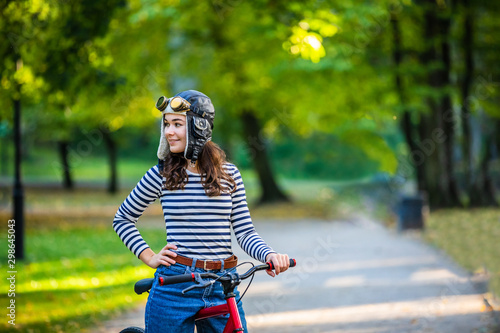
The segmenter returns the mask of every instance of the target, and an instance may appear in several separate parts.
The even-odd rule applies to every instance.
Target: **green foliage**
[[[37,130],[33,135],[45,140],[71,140],[73,126],[88,127],[96,126],[96,113],[103,110],[94,110],[93,116],[82,121],[82,115],[76,117],[72,110],[79,95],[91,95],[95,98],[100,94],[110,94],[118,83],[117,78],[106,71],[112,61],[102,40],[108,29],[109,21],[116,9],[125,3],[121,0],[112,0],[99,2],[79,1],[8,1],[0,7],[0,32],[9,38],[1,43],[0,52],[2,59],[1,85],[2,89],[0,119],[12,113],[12,99],[20,99],[24,118],[37,124]]]
[[[379,170],[379,157],[367,160],[366,154],[355,144],[350,144],[336,136],[317,133],[305,138],[298,138],[290,132],[268,144],[268,150],[276,173],[283,178],[318,180],[342,180],[359,179],[371,176]],[[242,144],[235,149],[237,153],[232,160],[241,168],[251,168],[251,162],[248,149]]]
[[[302,58],[310,60],[314,63],[319,62],[326,54],[324,46],[322,45],[323,37],[332,37],[339,31],[337,24],[339,20],[338,16],[326,9],[321,9],[314,12],[310,11],[304,11],[304,19],[300,21],[297,25],[292,27],[292,34],[284,44],[283,47],[292,54],[300,54]]]
[[[387,86],[391,79],[365,61],[365,51],[358,44],[356,52],[347,56],[343,52],[351,30],[370,29],[378,24],[377,18],[385,15],[384,5],[357,6],[309,2],[239,2],[222,5],[207,1],[188,2],[168,1],[162,2],[130,1],[127,6],[107,12],[106,8],[116,8],[118,2],[99,4],[78,3],[71,10],[66,4],[50,3],[50,15],[41,17],[49,21],[37,37],[45,42],[39,44],[40,61],[33,63],[46,70],[36,70],[48,93],[37,106],[26,106],[32,123],[38,124],[35,134],[49,140],[71,138],[73,125],[81,129],[115,132],[123,127],[147,129],[156,124],[159,114],[153,107],[156,98],[190,88],[202,90],[212,98],[217,108],[216,135],[223,146],[230,147],[252,139],[239,136],[240,131],[231,131],[243,111],[251,111],[259,117],[264,127],[262,135],[273,139],[279,137],[282,130],[291,130],[303,140],[317,132],[329,133],[348,130],[356,133],[350,143],[360,147],[369,158],[377,160],[384,171],[392,172],[395,168],[382,141],[371,147],[370,142],[375,138],[377,143],[385,127],[393,125],[395,101],[394,94]],[[95,11],[100,18],[96,24],[90,24],[88,11]],[[70,13],[76,18],[69,22]]]
[[[190,88],[199,89],[211,96],[217,108],[216,135],[223,146],[231,147],[249,141],[231,129],[237,126],[241,112],[250,111],[257,115],[264,127],[262,135],[274,140],[290,129],[302,140],[319,132],[339,135],[344,141],[361,149],[368,158],[377,160],[381,171],[395,172],[395,161],[385,141],[385,133],[394,131],[402,109],[409,110],[418,122],[418,114],[427,110],[426,98],[437,99],[452,88],[434,89],[424,78],[438,63],[423,66],[419,57],[427,44],[423,39],[423,5],[409,1],[345,1],[341,3],[328,1],[270,1],[221,3],[210,1],[128,1],[126,6],[117,0],[97,3],[50,1],[46,2],[10,1],[1,8],[0,30],[8,37],[0,49],[4,57],[1,85],[4,93],[0,99],[2,118],[10,120],[10,96],[16,96],[15,86],[19,84],[24,95],[23,105],[30,122],[37,127],[33,135],[47,140],[72,139],[74,128],[115,132],[124,127],[148,130],[157,123],[159,114],[153,107],[156,98]],[[482,25],[477,31],[477,65],[479,73],[496,73],[497,24],[492,13],[499,9],[493,4],[474,2],[472,6]],[[482,108],[496,118],[498,93],[496,81],[483,75],[475,78],[478,102],[473,105]],[[394,14],[401,24],[403,61],[399,69],[395,71],[392,58],[393,44],[390,20]],[[457,5],[445,14],[457,17],[452,29],[453,43],[458,46],[465,9]],[[404,109],[394,88],[394,75],[400,73],[408,93]],[[461,72],[461,54],[457,52],[454,70]],[[24,65],[16,72],[16,57],[21,57]]]
[[[261,137],[278,138],[283,130],[291,130],[300,137],[295,141],[305,141],[319,131],[326,133],[336,132],[350,145],[348,149],[359,153],[351,160],[364,159],[359,147],[374,163],[367,163],[346,174],[347,166],[340,166],[336,172],[330,172],[323,161],[310,161],[311,153],[297,149],[297,160],[306,155],[304,167],[296,171],[287,171],[295,176],[315,174],[354,177],[368,174],[366,170],[377,171],[373,166],[380,165],[382,171],[395,171],[394,157],[378,133],[383,127],[392,126],[392,120],[384,121],[383,111],[392,116],[386,104],[393,104],[391,94],[383,94],[387,77],[379,78],[377,73],[368,66],[353,66],[344,58],[324,58],[319,64],[295,57],[283,49],[283,41],[293,37],[294,27],[319,34],[327,40],[335,35],[339,18],[323,7],[306,10],[295,3],[289,6],[294,19],[284,20],[278,16],[277,9],[264,11],[249,4],[239,3],[220,18],[219,13],[206,2],[199,2],[194,8],[186,9],[183,4],[172,4],[168,11],[159,11],[157,4],[145,3],[140,6],[136,3],[118,13],[110,23],[111,31],[100,43],[108,46],[109,55],[113,60],[108,69],[117,76],[125,78],[115,94],[102,95],[100,86],[89,86],[86,94],[79,95],[78,102],[65,114],[84,129],[102,125],[114,131],[124,126],[149,129],[159,114],[152,106],[155,95],[168,94],[167,85],[190,88],[192,81],[181,81],[189,76],[197,78],[194,86],[212,96],[217,108],[216,136],[223,145],[232,148],[252,138],[238,139],[234,130],[239,114],[246,109],[258,114],[265,127]],[[204,11],[208,13],[200,20],[194,20],[190,15]],[[324,157],[336,158],[326,145]],[[376,79],[380,84],[364,84]],[[285,162],[277,159],[274,164],[280,165]],[[233,29],[224,29],[227,25]],[[373,86],[382,87],[374,90]]]
[[[369,157],[381,162],[382,170],[392,172],[396,169],[394,159],[388,156],[391,152],[375,139],[375,147],[369,144],[375,138],[382,138],[377,133],[386,125],[391,126],[393,114],[390,107],[395,105],[393,94],[386,87],[388,78],[380,75],[367,63],[357,63],[353,66],[351,61],[327,52],[335,45],[334,38],[342,32],[343,16],[333,12],[328,4],[316,5],[295,2],[272,5],[266,2],[258,6],[241,1],[222,13],[207,1],[200,1],[195,4],[178,4],[172,12],[172,17],[179,18],[170,22],[170,34],[176,42],[167,44],[168,52],[176,67],[170,70],[180,76],[196,77],[195,86],[213,98],[216,107],[221,106],[216,120],[227,126],[243,112],[252,112],[258,116],[265,128],[261,136],[279,137],[279,125],[292,130],[303,139],[318,131],[328,133],[337,132],[343,125],[358,133],[358,138],[350,143],[360,146]],[[179,80],[172,82],[180,90],[188,88],[192,82]],[[224,131],[225,141],[231,141],[235,135],[229,131]],[[199,18],[198,12],[205,12],[204,17]],[[293,54],[300,54],[303,58],[296,58]],[[366,127],[366,122],[371,122],[372,126]],[[243,142],[253,140],[243,137]]]

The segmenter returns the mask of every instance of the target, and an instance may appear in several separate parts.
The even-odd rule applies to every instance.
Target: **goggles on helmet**
[[[169,104],[170,104],[170,108],[175,112],[184,112],[190,110],[191,105],[188,101],[183,98],[179,96],[174,97],[169,99],[164,96],[161,96],[158,100],[156,104],[156,108],[160,111],[164,111]]]

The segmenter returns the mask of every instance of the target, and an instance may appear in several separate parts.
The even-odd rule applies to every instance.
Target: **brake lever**
[[[196,288],[203,288],[207,287],[215,282],[211,280],[204,282],[199,273],[194,273],[194,280],[195,284],[190,286],[182,291],[182,294],[184,294],[189,291]]]

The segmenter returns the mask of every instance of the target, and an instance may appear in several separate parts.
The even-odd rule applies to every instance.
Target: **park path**
[[[256,274],[254,281],[244,300],[249,330],[253,332],[332,332],[375,333],[432,332],[447,333],[492,332],[495,312],[491,312],[485,304],[483,296],[484,284],[481,279],[472,278],[444,255],[426,244],[415,233],[398,234],[364,218],[358,218],[348,221],[255,221],[256,228],[265,240],[278,251],[288,253],[297,259],[298,266],[273,279],[264,274]],[[117,332],[128,325],[143,326],[143,304],[130,313],[105,323],[93,332]],[[233,248],[240,259],[248,258],[236,244]]]

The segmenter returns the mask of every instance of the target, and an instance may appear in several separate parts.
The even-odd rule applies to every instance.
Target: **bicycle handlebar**
[[[186,282],[195,282],[195,274],[193,273],[169,277],[159,277],[159,281],[160,285],[168,285],[181,283]],[[274,270],[274,265],[270,262],[256,266],[255,266],[250,269],[246,272],[239,275],[242,280],[246,279],[252,275],[257,271],[264,270]],[[202,273],[198,275],[202,278],[210,278],[216,280],[230,280],[232,277],[224,276],[220,276],[214,273]],[[289,267],[295,267],[296,263],[295,259],[290,259],[290,263]]]
[[[289,259],[289,267],[295,267],[296,265],[296,260],[294,259]],[[269,263],[264,264],[269,266],[269,269],[274,270],[274,264],[271,262],[267,262]]]

